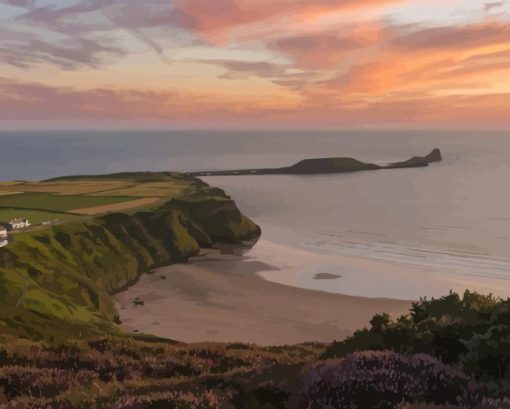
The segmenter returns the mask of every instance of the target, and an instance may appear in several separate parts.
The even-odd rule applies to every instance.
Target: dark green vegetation
[[[385,314],[376,316],[372,319],[370,328],[358,331],[351,337],[343,341],[332,344],[322,355],[323,359],[340,358],[357,351],[375,350],[382,351],[389,350],[402,354],[412,354],[421,353],[436,357],[446,364],[455,366],[485,385],[492,394],[510,395],[510,299],[502,300],[467,291],[462,297],[454,293],[439,299],[424,300],[413,305],[410,314],[393,321]]]
[[[187,183],[185,194],[162,202],[156,209],[112,213],[30,231],[15,234],[8,246],[0,249],[0,331],[36,339],[44,339],[52,342],[69,336],[104,333],[117,333],[116,314],[111,295],[136,282],[141,274],[150,272],[153,268],[185,260],[197,254],[201,247],[219,246],[223,244],[238,244],[258,238],[261,229],[240,213],[235,204],[222,190],[212,188],[197,179],[182,176],[179,181]],[[142,174],[141,179],[145,181],[148,174]],[[53,196],[66,200],[69,196]],[[137,180],[137,188],[144,183]]]
[[[250,175],[298,175],[331,174],[372,170],[423,167],[427,167],[429,163],[441,161],[442,157],[440,150],[436,148],[429,154],[423,157],[414,157],[406,161],[394,163],[386,166],[381,166],[369,163],[365,163],[353,158],[343,157],[338,157],[311,159],[306,159],[291,166],[280,168],[254,169],[228,170],[220,171],[204,171],[187,173],[191,176],[227,176]]]

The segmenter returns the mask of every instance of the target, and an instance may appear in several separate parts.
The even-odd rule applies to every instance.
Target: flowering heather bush
[[[480,405],[478,405],[476,409],[510,409],[510,399],[508,398],[504,398],[500,399],[484,399]]]
[[[139,397],[125,396],[111,406],[111,409],[157,409],[161,408],[176,409],[222,409],[233,408],[228,402],[230,397],[218,394],[211,390],[201,392],[170,392],[148,397]]]
[[[478,380],[490,386],[491,397],[510,397],[510,301],[467,291],[461,296],[453,292],[446,296],[436,299],[423,299],[413,305],[409,314],[392,321],[388,315],[375,315],[369,328],[356,331],[352,336],[342,341],[331,344],[322,355],[322,359],[341,358],[357,351],[380,350],[389,350],[400,353],[409,354],[422,353],[436,357],[445,363],[458,367]]]
[[[468,407],[470,409],[510,409],[510,401],[508,398],[502,399],[487,399],[483,399],[481,403],[475,404]],[[398,409],[466,409],[466,407],[455,406],[451,405],[443,405],[421,404],[406,404],[399,407]]]
[[[14,338],[0,333],[0,409],[108,409],[112,408],[127,409],[147,408],[208,409],[248,408],[246,402],[264,402],[278,400],[279,406],[248,406],[252,409],[266,407],[273,409],[283,409],[280,403],[285,401],[288,395],[277,388],[260,388],[261,384],[273,380],[275,368],[300,367],[312,359],[316,359],[322,350],[318,345],[307,345],[274,349],[238,344],[183,344],[161,340],[142,341],[127,337],[107,337],[97,340],[69,341],[62,345],[48,345],[44,343]],[[292,369],[291,377],[295,377],[297,370]]]
[[[423,402],[437,404],[466,405],[470,407],[481,400],[481,387],[461,372],[443,364],[435,358],[425,355],[405,355],[384,351],[355,353],[342,360],[327,361],[306,370],[302,376],[303,387],[299,399],[299,408],[319,409],[324,408],[338,409],[349,408],[389,409],[406,402]]]
[[[261,347],[243,344],[185,344],[148,337],[108,336],[92,340],[70,340],[60,345],[24,340],[0,333],[0,409],[111,409],[298,409],[355,409],[510,409],[510,323],[510,299],[504,301],[467,292],[461,297],[453,293],[438,300],[424,300],[415,304],[408,315],[393,321],[385,314],[373,316],[370,328],[358,331],[349,339],[329,345],[309,344],[295,346]],[[311,366],[320,357],[327,360]]]
[[[96,373],[89,371],[83,371],[75,372],[56,369],[50,369],[28,368],[16,366],[17,367],[6,367],[0,368],[0,386],[6,398],[10,399],[21,396],[48,397],[58,396],[62,391],[75,387],[86,388],[90,387],[93,382],[99,380]]]

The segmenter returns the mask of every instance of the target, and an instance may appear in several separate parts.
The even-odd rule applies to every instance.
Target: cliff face
[[[141,275],[156,267],[186,260],[199,252],[200,248],[228,244],[241,244],[258,239],[261,229],[239,212],[235,204],[220,189],[211,197],[192,197],[188,200],[172,200],[155,210],[135,213],[131,215],[122,213],[110,214],[90,220],[54,226],[50,228],[17,234],[7,248],[0,249],[0,331],[19,335],[51,340],[89,333],[118,331],[115,325],[116,313],[111,295],[136,282]]]

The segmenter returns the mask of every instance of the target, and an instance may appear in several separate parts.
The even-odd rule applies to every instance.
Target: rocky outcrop
[[[424,158],[428,163],[437,162],[439,162],[443,160],[442,155],[440,149],[436,148],[435,148],[431,153]]]
[[[191,172],[186,175],[196,177],[211,176],[230,176],[253,175],[299,175],[328,174],[352,172],[372,170],[401,168],[426,167],[430,163],[442,160],[441,152],[437,148],[425,157],[417,156],[405,161],[395,163],[385,166],[381,166],[370,163],[365,163],[353,158],[345,157],[334,157],[328,158],[306,159],[301,161],[291,166],[279,168],[251,169]]]
[[[406,161],[393,163],[385,167],[387,169],[403,168],[416,167],[427,167],[430,163],[442,161],[442,156],[441,151],[437,148],[433,149],[428,155],[424,156],[416,156]]]

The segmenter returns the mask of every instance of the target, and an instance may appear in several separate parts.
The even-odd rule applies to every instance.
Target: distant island
[[[442,161],[442,155],[440,149],[434,148],[427,156],[415,156],[405,161],[393,163],[383,166],[370,163],[366,163],[350,157],[334,157],[310,159],[303,160],[291,166],[278,168],[249,169],[208,171],[188,172],[187,175],[195,177],[206,176],[230,176],[253,175],[303,175],[343,173],[372,170],[426,167],[431,163]]]

